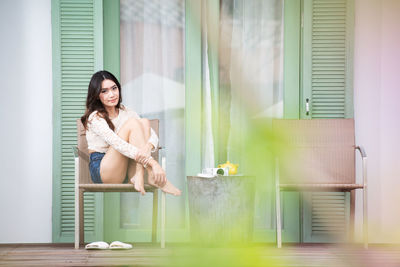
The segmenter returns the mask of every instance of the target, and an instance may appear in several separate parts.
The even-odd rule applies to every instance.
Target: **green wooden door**
[[[77,145],[76,121],[84,112],[88,84],[91,76],[94,72],[102,68],[102,2],[94,0],[52,0],[53,64],[53,200],[53,242],[73,242],[74,238],[74,161],[71,147]],[[103,235],[102,222],[102,194],[86,194],[85,203],[85,241],[101,240]]]
[[[353,21],[354,15],[353,0],[303,0],[302,45],[302,75],[300,101],[300,115],[301,119],[340,118],[353,118],[352,55]],[[348,236],[350,213],[350,193],[304,193],[303,200],[303,211],[304,217],[302,229],[302,241],[307,242],[336,242],[338,237]],[[309,110],[307,113],[306,106],[309,102]]]
[[[183,195],[177,198],[167,195],[166,232],[166,242],[183,242],[189,240],[189,235],[186,187],[186,174],[192,174],[200,171],[200,118],[198,98],[200,94],[200,84],[198,80],[201,74],[200,53],[197,39],[200,33],[194,21],[186,18],[186,24],[193,30],[185,32],[186,45],[192,53],[186,55],[186,66],[192,66],[186,69],[185,91],[184,129],[177,129],[183,133],[186,147],[183,155],[185,164],[177,166],[184,173],[179,177],[172,177],[171,181],[178,179],[183,185]],[[104,240],[119,240],[129,242],[151,242],[152,202],[152,193],[141,196],[137,193],[106,193],[104,199]],[[104,68],[113,71],[119,77],[123,70],[120,47],[125,45],[120,42],[120,21],[123,16],[140,14],[140,9],[125,15],[126,8],[121,8],[120,1],[104,0]],[[157,2],[147,2],[147,8],[152,9]],[[169,173],[168,166],[174,166],[170,159],[167,164],[167,176]],[[198,3],[189,1],[187,8]],[[160,156],[170,153],[175,151],[163,151]],[[166,136],[160,136],[160,140],[165,140]],[[159,144],[165,147],[165,142]],[[168,134],[172,129],[164,132]],[[161,119],[160,123],[165,123]]]
[[[284,88],[285,92],[284,103],[284,110],[285,118],[294,119],[344,118],[353,117],[352,88],[352,48],[353,26],[353,0],[287,0],[285,4],[285,27]],[[350,193],[291,193],[297,194],[301,204],[299,212],[302,218],[300,222],[299,241],[306,242],[337,242],[336,237],[347,233],[349,229],[350,213]],[[307,102],[310,108],[307,113],[306,106]]]
[[[299,119],[300,75],[300,53],[301,31],[300,21],[301,15],[301,0],[288,0],[284,2],[284,54],[283,58],[284,62],[283,76],[284,92],[284,118],[289,119]],[[266,188],[265,183],[258,186],[255,211],[254,242],[276,242],[275,196],[272,188],[274,188],[274,181],[272,178]],[[301,229],[300,212],[300,194],[297,192],[281,192],[282,236],[283,242],[288,242],[295,243],[300,242]],[[273,177],[273,170],[270,170],[269,175]]]

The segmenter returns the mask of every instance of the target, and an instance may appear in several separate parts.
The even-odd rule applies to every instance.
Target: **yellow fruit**
[[[234,175],[237,174],[238,166],[238,164],[232,164],[234,165],[230,168],[229,169],[229,173],[230,175]]]
[[[230,175],[234,175],[237,174],[238,166],[240,165],[231,163],[228,161],[226,163],[218,165],[218,168],[224,168],[228,167],[229,173]]]

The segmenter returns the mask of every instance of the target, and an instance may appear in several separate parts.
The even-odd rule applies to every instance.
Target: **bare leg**
[[[128,177],[131,177],[131,182],[134,183],[135,189],[143,194],[145,193],[144,188],[144,169],[142,165],[134,161],[129,159],[111,147],[107,152],[101,163],[100,171],[102,179],[104,183],[121,183],[124,181],[127,171],[128,173]],[[118,134],[121,138],[139,148],[141,148],[146,144],[150,134],[150,125],[148,119],[140,119],[140,120],[132,118],[127,121],[121,128]],[[174,186],[167,180],[166,184],[160,189],[163,191],[175,195],[180,195],[181,191]],[[150,168],[147,168],[148,176],[148,184],[158,187],[154,182],[154,176]]]
[[[167,193],[177,196],[181,195],[181,191],[177,188],[168,180],[167,180],[166,184],[162,187],[160,187],[161,190]],[[148,183],[153,186],[158,187],[154,182],[154,176],[151,171],[152,170],[148,170]]]
[[[143,135],[144,140],[146,141],[145,144],[146,144],[150,137],[150,121],[147,119],[140,119],[139,121],[141,124]],[[136,164],[139,165],[142,169],[144,173],[144,166],[140,164]],[[141,184],[144,185],[144,181],[142,179]],[[144,175],[141,176],[144,177]],[[148,174],[148,169],[147,172]]]
[[[100,171],[103,183],[122,183],[126,175],[129,162],[129,159],[120,153],[116,150],[110,146],[106,154],[101,162]],[[145,144],[144,139],[144,135],[142,125],[137,119],[132,118],[125,122],[118,133],[119,136],[124,140],[139,148],[141,148]],[[143,181],[143,167],[135,168],[138,166],[133,166],[128,171],[128,175],[131,174],[129,177],[134,177],[138,182]],[[138,165],[142,164],[135,164]]]
[[[130,180],[134,185],[135,189],[140,192],[143,196],[145,194],[144,185],[144,168],[142,164],[138,163],[133,160],[129,160],[128,171],[128,176]],[[147,138],[144,131],[142,124],[142,119],[138,119],[140,120],[136,120],[136,122],[140,122],[136,124],[137,130],[134,134],[131,133],[129,137],[129,143],[133,144],[134,145],[138,148],[142,148],[146,143]]]
[[[175,195],[177,196],[181,194],[181,191],[178,189],[167,180],[166,184],[159,188],[163,191],[170,194]],[[150,122],[146,119],[141,119],[140,122],[142,123],[144,135],[145,140],[149,140],[151,132],[150,129]],[[159,186],[154,183],[154,176],[152,172],[151,168],[147,168],[147,183],[153,186],[158,187],[159,187]]]
[[[144,185],[144,178],[143,176],[144,174],[142,165],[138,163],[131,159],[130,158],[128,165],[128,171],[127,173],[131,183],[134,184],[135,190],[139,191],[143,195],[145,194]],[[142,168],[141,167],[142,170],[141,171],[137,171],[141,166]]]

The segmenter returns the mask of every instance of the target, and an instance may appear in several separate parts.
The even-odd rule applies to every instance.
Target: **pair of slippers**
[[[107,249],[116,250],[123,250],[132,249],[132,245],[130,244],[124,243],[119,241],[115,241],[110,244],[107,243],[103,241],[96,241],[98,242],[93,242],[86,245],[85,248],[85,249],[90,250],[103,250]]]

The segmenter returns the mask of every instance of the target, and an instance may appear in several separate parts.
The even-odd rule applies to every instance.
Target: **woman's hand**
[[[158,162],[153,159],[151,159],[149,163],[152,169],[152,170],[154,177],[154,183],[160,187],[164,187],[167,181],[166,176],[166,174],[162,167],[160,166]]]
[[[146,145],[138,150],[136,154],[135,161],[136,161],[146,167],[147,164],[151,155],[151,151],[153,147],[152,144],[148,143]]]

